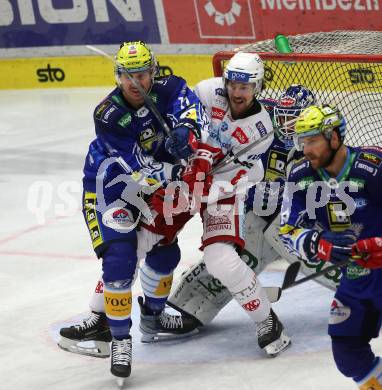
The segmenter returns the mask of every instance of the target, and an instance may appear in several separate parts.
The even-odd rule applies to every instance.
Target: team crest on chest
[[[330,230],[338,232],[339,231],[343,231],[351,226],[351,219],[347,207],[345,203],[341,201],[331,201],[326,204],[327,209],[328,219],[330,227]]]
[[[154,148],[156,151],[163,139],[163,137],[161,134],[157,134],[155,130],[153,128],[149,127],[148,127],[140,133],[139,137],[139,141],[142,148],[147,152],[153,152]]]

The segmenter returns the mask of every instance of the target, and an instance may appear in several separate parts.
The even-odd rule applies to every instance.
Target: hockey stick
[[[217,171],[235,160],[247,152],[251,149],[270,137],[270,136],[274,134],[276,130],[274,129],[273,129],[264,136],[258,139],[245,147],[235,154],[230,156],[228,155],[223,158],[217,165],[213,167],[209,174],[213,174],[217,173]]]
[[[163,118],[155,105],[151,99],[143,89],[139,83],[127,72],[125,72],[128,78],[134,85],[136,87],[143,98],[145,103],[150,110],[158,121],[168,136],[171,137],[171,133],[170,129],[168,125]],[[86,45],[87,48],[103,56],[113,62],[114,65],[116,65],[116,61],[109,55],[100,49],[95,47],[91,45]]]
[[[327,267],[315,273],[302,278],[296,281],[301,266],[301,262],[299,261],[293,263],[289,265],[285,273],[283,283],[281,289],[283,291],[289,288],[294,287],[301,284],[314,279],[318,277],[326,274],[334,270],[338,270],[338,268],[346,266],[354,262],[358,257],[351,257],[351,258],[338,263]]]

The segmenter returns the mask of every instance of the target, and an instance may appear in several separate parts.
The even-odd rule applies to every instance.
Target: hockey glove
[[[322,261],[329,261],[335,264],[349,259],[352,255],[352,245],[356,242],[356,238],[353,232],[348,230],[341,232],[334,232],[328,231],[320,232],[316,230],[312,230],[305,238],[303,246],[304,246],[304,250],[308,259],[313,262]]]
[[[193,127],[190,123],[182,123],[175,127],[171,133],[171,136],[168,137],[165,143],[165,147],[167,151],[177,159],[186,159],[197,149],[198,143]]]
[[[207,195],[213,179],[212,175],[208,174],[212,167],[214,160],[218,158],[222,155],[220,148],[213,147],[207,144],[199,143],[198,148],[189,160],[187,165],[182,175],[181,179],[188,184],[189,188],[190,196],[194,190],[195,184],[197,182],[204,182],[203,191],[203,195]]]
[[[353,246],[354,254],[362,257],[355,262],[365,268],[372,269],[382,268],[382,237],[374,237],[370,238],[357,241]]]

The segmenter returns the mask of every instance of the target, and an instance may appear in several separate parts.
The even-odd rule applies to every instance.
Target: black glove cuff
[[[303,248],[307,258],[310,260],[315,260],[317,256],[319,242],[322,234],[323,233],[316,230],[312,230],[305,236],[303,244]]]

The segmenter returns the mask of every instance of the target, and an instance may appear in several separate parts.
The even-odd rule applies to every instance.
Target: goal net
[[[213,58],[213,64],[215,76],[221,76],[226,62],[237,51],[257,52],[263,60],[265,65],[265,88],[259,97],[277,99],[281,91],[293,84],[302,84],[314,92],[319,103],[335,104],[344,115],[347,122],[347,133],[345,142],[352,146],[373,145],[382,146],[382,32],[360,31],[334,31],[287,36],[293,52],[286,54],[277,53],[273,39],[258,42],[245,45],[233,51],[222,51],[215,54]]]

